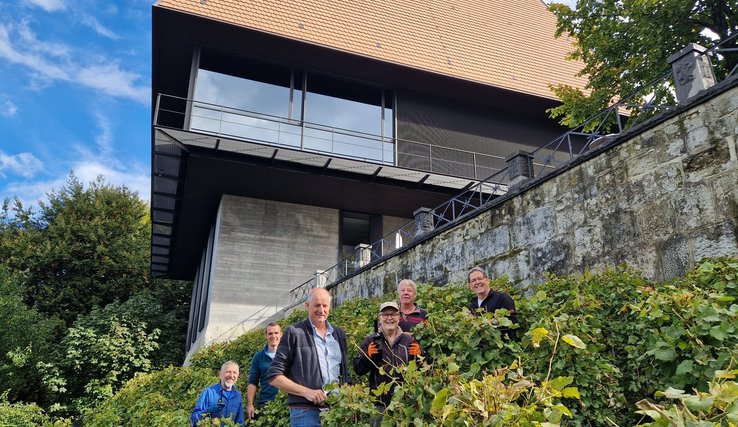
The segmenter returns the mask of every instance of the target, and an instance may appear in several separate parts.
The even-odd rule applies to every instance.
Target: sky
[[[0,5],[0,200],[19,198],[25,207],[36,207],[39,200],[45,200],[47,193],[57,191],[65,185],[71,172],[83,183],[91,182],[101,174],[109,184],[126,186],[148,202],[150,195],[150,157],[151,113],[150,83],[151,53],[151,7],[154,0],[1,0]]]
[[[49,192],[62,189],[72,171],[81,182],[88,183],[101,174],[108,183],[127,186],[145,200],[149,200],[150,186],[151,102],[150,82],[151,56],[151,7],[154,0],[1,0],[0,5],[0,199],[19,197],[25,207],[35,206]]]

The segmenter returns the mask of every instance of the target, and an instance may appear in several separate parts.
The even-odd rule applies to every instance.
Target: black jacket
[[[276,354],[267,372],[269,380],[278,375],[283,375],[294,382],[312,389],[323,389],[323,383],[318,356],[313,336],[312,326],[309,319],[289,326],[281,338]],[[339,383],[349,383],[347,355],[347,343],[346,336],[343,330],[335,325],[331,325],[334,330],[334,337],[338,342],[341,352],[341,360]],[[294,406],[316,408],[321,408],[299,395],[288,394],[288,406]]]
[[[477,310],[482,310],[493,313],[498,309],[507,309],[509,312],[509,319],[515,324],[517,324],[516,310],[514,302],[508,294],[504,292],[498,292],[490,290],[486,298],[482,301],[481,306],[477,306],[478,298],[473,296],[469,305],[469,309],[475,316],[480,314]],[[500,328],[501,333],[514,341],[516,338],[515,330],[507,328]]]
[[[371,389],[375,389],[381,384],[391,382],[395,378],[401,380],[401,377],[395,373],[393,367],[403,366],[416,357],[410,355],[408,350],[411,344],[417,341],[408,333],[402,333],[391,346],[380,332],[367,337],[362,344],[360,350],[354,360],[354,369],[357,374],[362,375],[369,373],[369,384]],[[392,390],[378,397],[378,402],[386,406],[390,403],[392,396]],[[379,347],[379,353],[370,358],[367,355],[369,345],[373,342]],[[378,367],[382,367],[385,374],[380,373]],[[425,356],[425,354],[421,349],[421,355]]]

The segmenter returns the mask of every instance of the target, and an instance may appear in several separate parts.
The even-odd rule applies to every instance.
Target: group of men
[[[259,415],[257,409],[273,399],[279,389],[287,392],[291,427],[321,427],[320,413],[328,409],[327,400],[330,393],[337,392],[338,386],[349,382],[347,340],[345,332],[328,321],[331,308],[331,295],[325,288],[313,288],[309,294],[305,304],[309,319],[289,326],[282,335],[280,326],[273,322],[266,327],[267,345],[253,357],[250,370],[245,414],[241,395],[234,386],[239,374],[237,362],[228,361],[221,367],[219,383],[207,388],[201,393],[191,417],[191,422],[194,426],[203,418],[230,418],[238,425],[245,426],[245,417],[253,418]],[[412,334],[413,327],[427,321],[427,311],[415,304],[417,289],[413,280],[403,279],[397,286],[399,304],[391,300],[379,305],[377,329],[364,340],[353,362],[355,372],[360,375],[369,374],[370,388],[375,389],[388,382],[391,386],[376,398],[377,416],[372,419],[372,426],[379,426],[385,409],[392,397],[392,390],[400,376],[396,369],[414,360],[424,358],[425,352]],[[468,273],[468,287],[475,294],[470,303],[470,311],[475,314],[485,311],[493,312],[499,309],[506,309],[512,322],[517,324],[514,302],[507,293],[490,290],[488,277],[482,268],[474,267]],[[254,404],[257,388],[261,388],[258,401]],[[507,336],[514,338],[513,331],[508,329]]]

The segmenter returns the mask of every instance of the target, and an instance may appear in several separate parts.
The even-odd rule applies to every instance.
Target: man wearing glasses
[[[476,295],[470,300],[469,309],[473,315],[479,315],[484,311],[493,313],[499,309],[506,309],[509,313],[508,318],[515,324],[517,324],[515,303],[507,293],[490,289],[488,276],[480,266],[476,266],[468,271],[468,283],[469,289]],[[515,339],[515,331],[509,328],[500,328],[501,332],[510,339]]]
[[[354,368],[357,374],[361,375],[369,373],[369,383],[371,389],[377,389],[381,384],[392,383],[394,378],[402,380],[397,368],[424,354],[420,346],[411,334],[402,331],[399,325],[400,319],[399,307],[396,302],[390,301],[381,304],[379,310],[379,332],[369,335],[362,344],[359,352],[354,360]],[[372,420],[372,426],[380,426],[385,407],[390,403],[392,396],[392,389],[377,397],[376,405],[379,415]]]

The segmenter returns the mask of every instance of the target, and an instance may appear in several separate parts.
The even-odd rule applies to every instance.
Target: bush
[[[191,412],[202,390],[218,381],[212,370],[196,368],[169,367],[163,370],[146,374],[139,373],[124,386],[115,396],[86,412],[83,418],[85,426],[100,427],[129,425],[134,426],[184,426],[188,425]]]
[[[518,342],[505,339],[499,328],[512,326],[504,310],[475,317],[465,309],[472,294],[463,286],[419,286],[418,304],[429,310],[428,323],[420,325],[413,332],[430,357],[400,370],[393,399],[385,414],[383,425],[531,426],[536,425],[635,425],[649,415],[659,427],[671,412],[657,405],[643,402],[658,390],[667,390],[663,396],[684,399],[680,414],[694,407],[707,408],[707,402],[724,402],[693,414],[698,420],[717,415],[733,422],[735,404],[721,390],[735,390],[722,371],[738,358],[738,335],[734,329],[738,322],[738,261],[734,259],[705,260],[683,279],[664,284],[654,284],[625,267],[563,278],[552,277],[535,288],[536,294],[526,298],[513,294],[517,304]],[[339,394],[331,397],[332,409],[324,414],[324,425],[367,425],[374,414],[372,393],[366,385],[366,377],[361,377],[352,385],[342,387]],[[356,347],[373,328],[379,299],[350,301],[332,310],[331,322],[347,330],[351,358],[356,352]],[[255,331],[231,342],[205,348],[193,358],[193,365],[217,369],[224,360],[234,359],[247,367],[252,355],[264,346],[263,331]],[[190,394],[181,391],[177,409],[160,405],[162,421],[188,415],[200,390],[215,379],[196,384]],[[138,396],[126,390],[144,377],[137,377],[111,400],[127,398],[123,407],[153,408],[150,402],[158,387],[142,390]],[[284,396],[280,395],[255,425],[282,426],[289,422]],[[163,425],[132,418],[132,414],[124,412],[112,424]],[[491,283],[494,289],[513,290],[503,277]],[[288,324],[305,318],[305,312],[295,312],[281,323]],[[188,378],[186,369],[171,379],[172,387]],[[691,398],[669,390],[669,386],[695,391]],[[246,369],[242,369],[240,389],[245,390]],[[718,374],[720,388],[716,388],[714,376]]]

